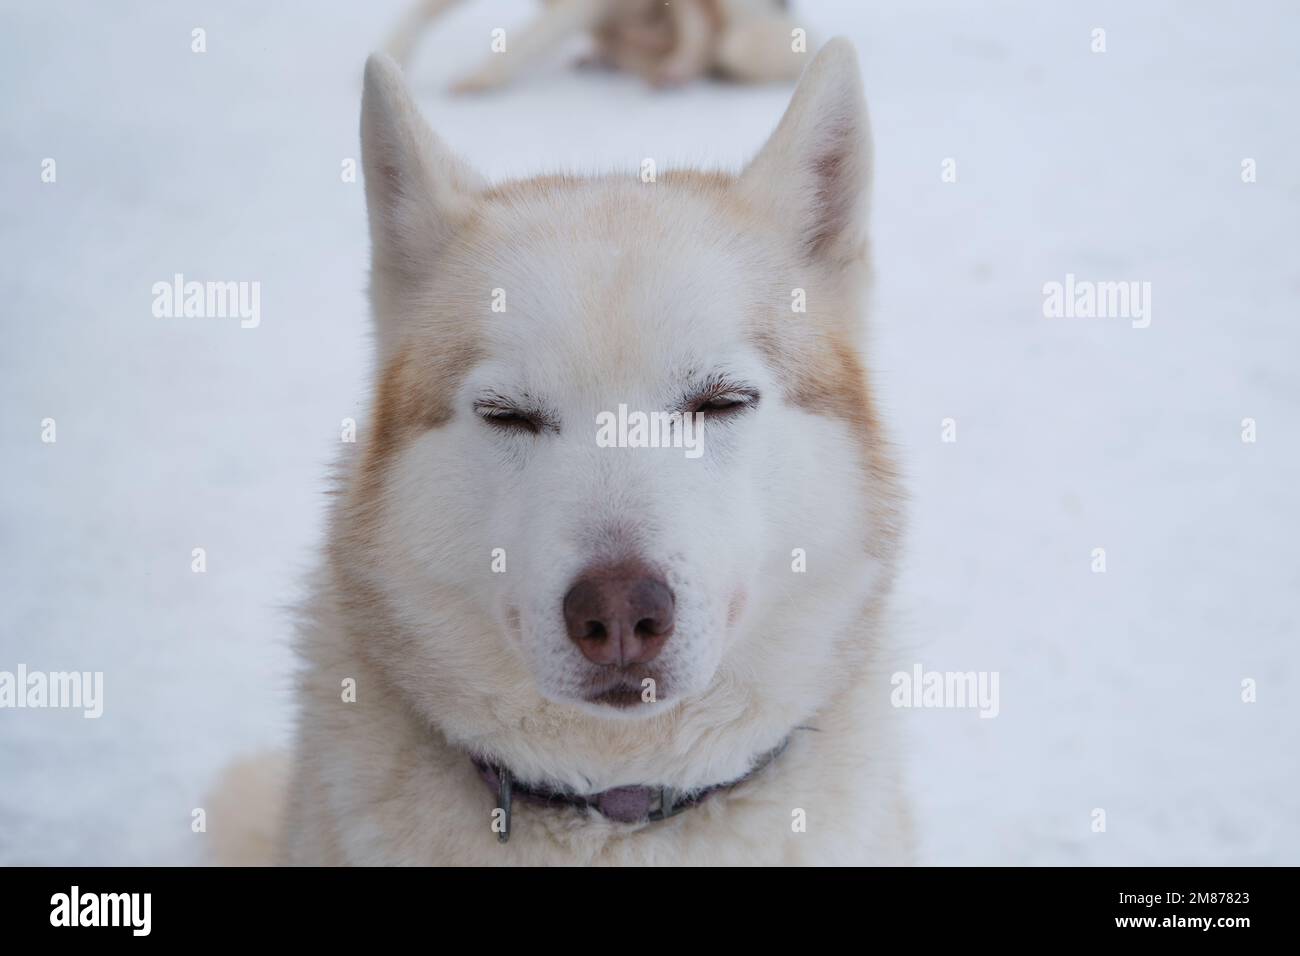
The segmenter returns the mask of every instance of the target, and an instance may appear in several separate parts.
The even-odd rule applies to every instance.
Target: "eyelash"
[[[482,420],[492,427],[504,430],[514,430],[525,431],[536,434],[546,425],[540,416],[509,406],[490,403],[481,403],[475,405],[475,411]]]
[[[701,394],[685,403],[682,410],[688,413],[708,414],[712,417],[729,417],[756,406],[760,397],[758,391],[747,388],[719,388]],[[554,427],[539,413],[529,411],[497,401],[483,401],[475,404],[474,411],[489,426],[503,430],[517,430],[536,434],[549,427]],[[720,405],[713,405],[719,402],[725,402]]]
[[[715,390],[691,400],[685,405],[685,410],[692,413],[701,413],[725,416],[733,415],[757,405],[759,398],[759,393],[753,390],[744,388],[732,388]],[[715,402],[724,402],[726,404],[710,407]]]

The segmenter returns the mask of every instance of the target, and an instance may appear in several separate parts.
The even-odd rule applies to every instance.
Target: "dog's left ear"
[[[840,266],[858,258],[865,249],[872,161],[869,124],[856,55],[849,41],[838,37],[828,42],[806,69],[776,130],[739,179],[738,186],[749,203],[772,214],[776,221],[796,227],[807,256]]]

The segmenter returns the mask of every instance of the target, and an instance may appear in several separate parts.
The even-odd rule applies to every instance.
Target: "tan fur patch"
[[[357,474],[348,496],[345,517],[346,532],[354,543],[367,542],[378,518],[377,510],[390,464],[404,446],[424,431],[444,425],[454,414],[452,398],[463,376],[480,358],[480,350],[470,342],[452,342],[439,349],[415,344],[398,352],[379,372],[371,416],[370,434],[364,446]]]
[[[869,488],[868,498],[875,503],[873,536],[868,543],[868,552],[883,561],[893,556],[900,534],[902,493],[899,476],[877,412],[869,375],[849,332],[860,306],[853,295],[848,295],[835,311],[840,326],[819,330],[813,337],[801,339],[796,348],[777,322],[755,327],[753,334],[756,345],[785,387],[786,400],[805,411],[843,421],[851,430]]]
[[[565,173],[556,173],[495,184],[480,195],[487,201],[508,203],[530,201],[588,187],[596,181],[591,178]],[[717,198],[725,198],[736,179],[734,174],[720,170],[670,169],[659,173],[658,180],[663,185],[682,185]],[[630,174],[627,179],[635,180]]]

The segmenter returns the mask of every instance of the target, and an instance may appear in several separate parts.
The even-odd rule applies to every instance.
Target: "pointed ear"
[[[869,123],[855,51],[847,40],[839,37],[828,42],[806,69],[776,130],[740,178],[738,186],[750,203],[797,229],[808,257],[841,265],[860,256],[865,249],[872,161]]]
[[[372,269],[394,280],[411,280],[430,268],[439,247],[467,219],[476,194],[484,185],[476,173],[451,153],[431,131],[407,92],[399,66],[385,54],[373,54],[366,63],[361,122],[362,155],[372,246]]]

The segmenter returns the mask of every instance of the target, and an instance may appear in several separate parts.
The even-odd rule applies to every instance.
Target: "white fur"
[[[490,193],[426,128],[390,62],[374,57],[367,70],[363,133],[374,255],[373,290],[381,370],[404,355],[437,355],[468,342],[474,357],[446,378],[444,419],[407,436],[369,479],[363,463],[379,422],[372,421],[345,472],[330,545],[300,639],[304,659],[298,748],[279,858],[294,863],[560,864],[905,862],[911,846],[896,762],[882,607],[890,579],[889,483],[864,465],[864,437],[842,417],[798,399],[791,369],[758,344],[754,317],[776,324],[792,362],[813,355],[830,324],[856,330],[859,292],[869,154],[858,73],[850,47],[835,40],[809,69],[783,123],[749,171],[733,184],[701,187],[608,178]],[[586,662],[565,633],[560,608],[566,590],[584,567],[631,555],[661,570],[677,596],[677,627],[658,661],[660,701],[620,711],[581,698]],[[631,783],[694,789],[742,777],[756,757],[788,737],[789,750],[751,780],[666,822],[632,827],[573,810],[516,804],[511,840],[502,847],[489,827],[495,802],[466,753],[489,754],[523,778],[589,793]],[[722,370],[762,393],[757,408],[705,427],[705,455],[694,461],[677,449],[597,448],[596,415],[619,406],[661,411],[681,399],[695,378]],[[479,420],[473,404],[486,391],[541,400],[559,423],[554,433],[503,432]],[[809,313],[789,312],[793,287],[808,289]],[[506,290],[507,312],[490,311],[493,289]],[[806,574],[790,569],[796,547],[808,554]],[[507,573],[490,571],[496,548],[505,549]],[[356,680],[357,702],[340,699],[346,678]],[[812,235],[832,237],[810,252]]]

